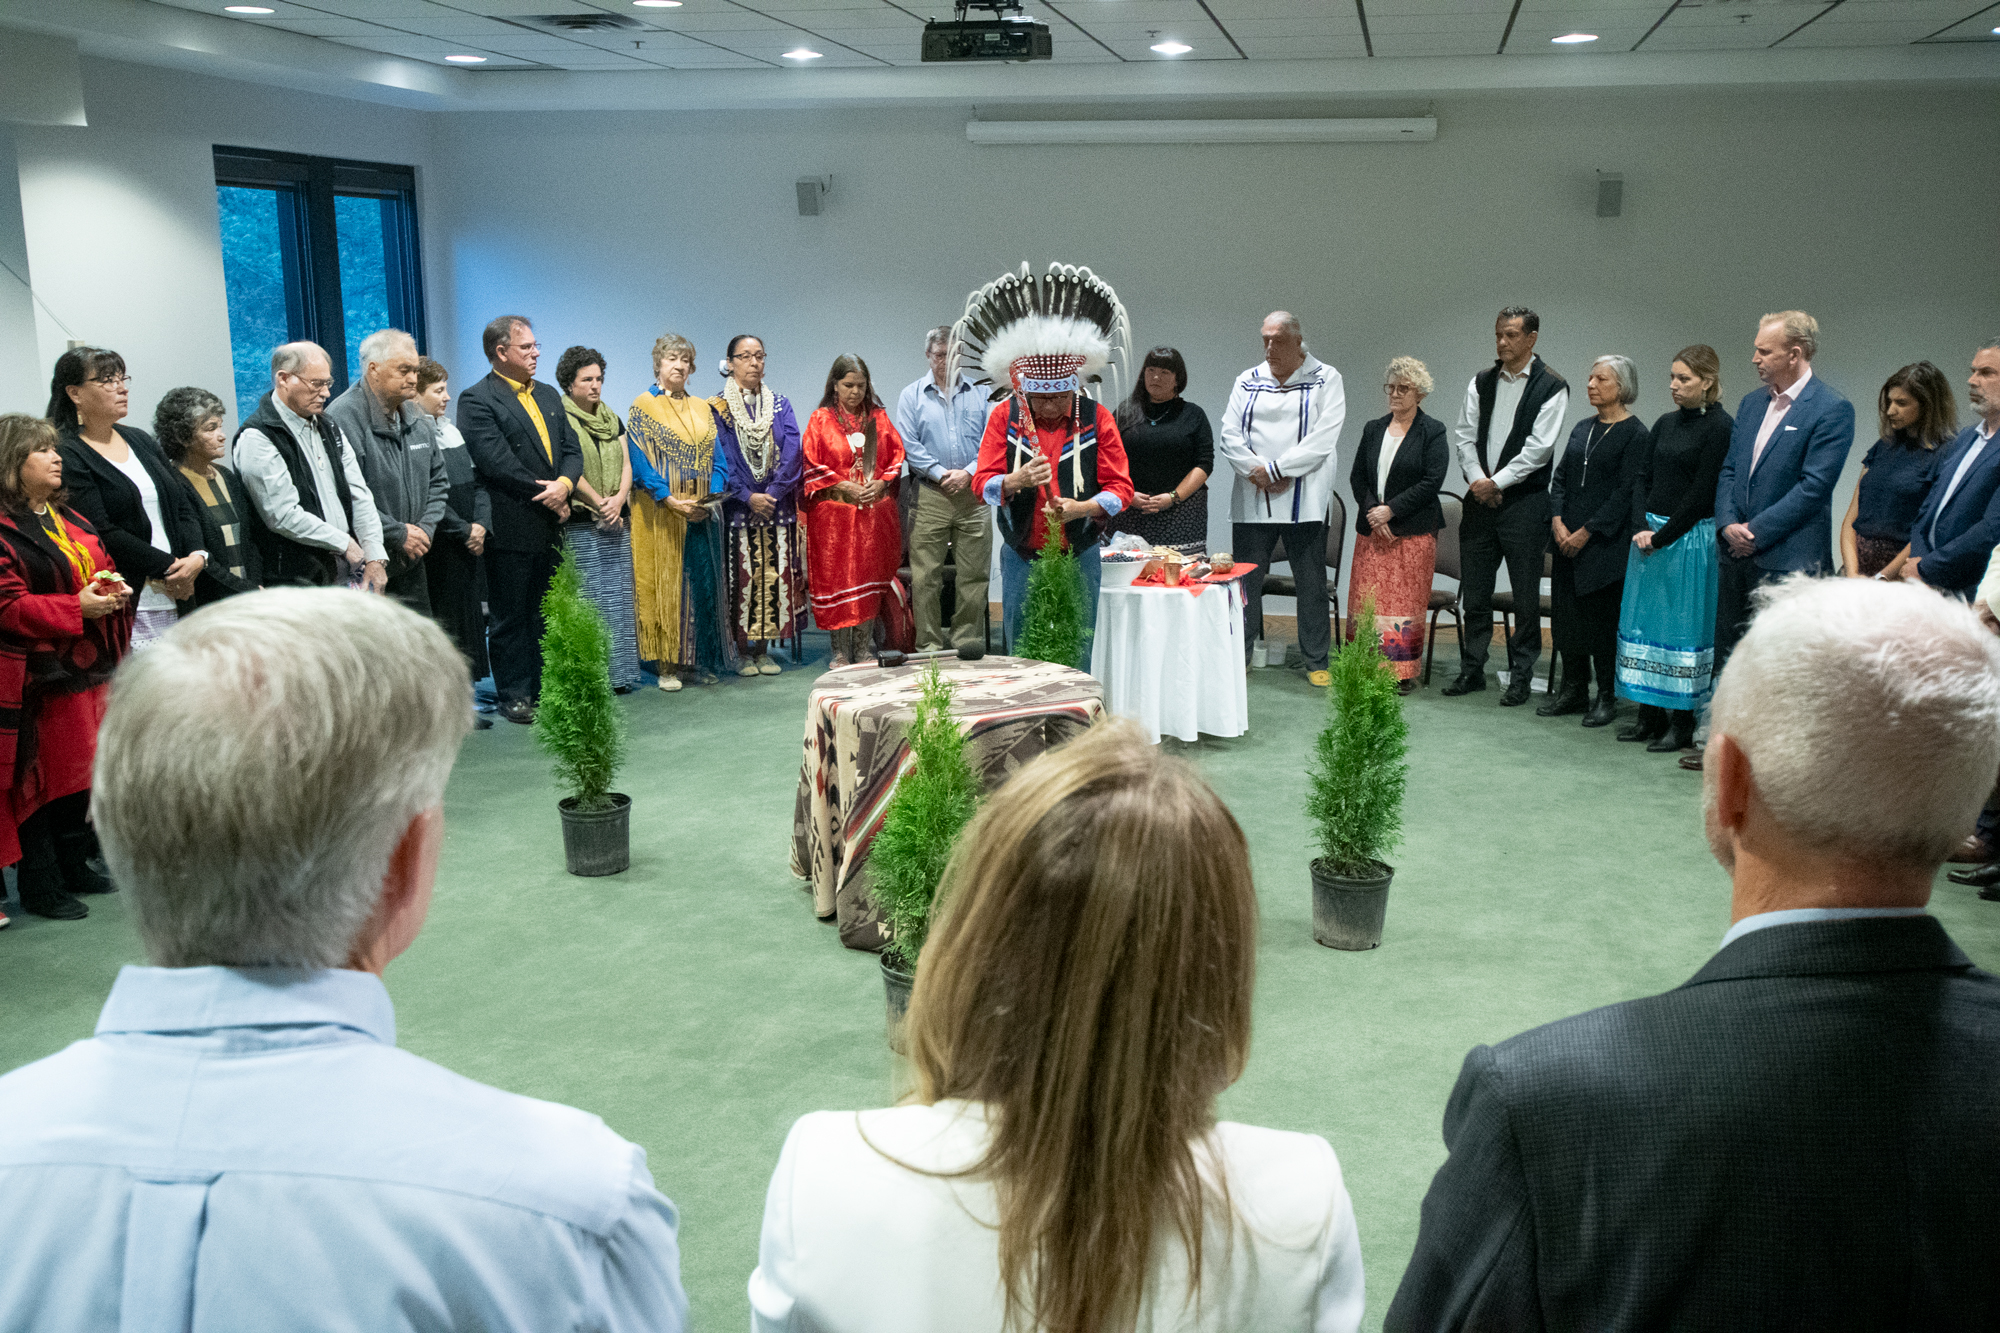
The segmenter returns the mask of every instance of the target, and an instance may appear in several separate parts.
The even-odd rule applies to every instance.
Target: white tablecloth
[[[1208,586],[1198,597],[1180,588],[1106,586],[1101,589],[1090,673],[1103,685],[1106,711],[1139,721],[1156,743],[1163,733],[1193,742],[1200,733],[1230,738],[1247,732],[1248,720],[1243,633],[1243,594],[1240,581]]]

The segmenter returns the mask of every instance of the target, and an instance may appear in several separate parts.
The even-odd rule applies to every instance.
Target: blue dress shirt
[[[1737,939],[1757,930],[1789,924],[1835,920],[1914,916],[1927,915],[1927,909],[1919,907],[1901,908],[1805,908],[1780,910],[1751,915],[1736,922],[1725,934],[1718,949],[1726,947]]]
[[[903,441],[910,471],[936,482],[949,470],[974,471],[990,405],[987,393],[962,374],[948,404],[944,395],[928,374],[904,388],[898,399],[893,420]]]
[[[0,1330],[172,1332],[255,1329],[681,1330],[686,1323],[673,1205],[655,1190],[643,1152],[582,1111],[489,1088],[395,1048],[393,1008],[379,978],[365,972],[124,967],[91,1038],[0,1078],[0,1227],[8,1252],[0,1268]]]

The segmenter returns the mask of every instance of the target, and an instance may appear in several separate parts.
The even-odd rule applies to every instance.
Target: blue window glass
[[[301,294],[293,256],[296,206],[291,190],[218,186],[221,230],[234,379],[239,419],[247,417],[270,386],[270,354],[275,347],[300,337]]]
[[[358,344],[372,332],[396,325],[392,313],[387,255],[392,242],[387,239],[397,224],[397,200],[343,195],[334,199],[348,378],[351,383],[361,375]]]

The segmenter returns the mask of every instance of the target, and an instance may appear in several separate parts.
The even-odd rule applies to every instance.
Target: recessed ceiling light
[[[633,0],[633,4],[637,7],[658,8],[666,8],[681,7],[683,0]]]
[[[1167,40],[1153,45],[1149,48],[1154,52],[1164,55],[1173,56],[1189,53],[1193,48],[1187,44],[1172,40]]]
[[[224,12],[245,15],[268,15],[274,13],[274,9],[270,7],[253,5],[224,5]]]
[[[488,58],[484,56],[469,54],[451,54],[444,57],[445,60],[452,63],[469,64],[484,63]]]
[[[823,53],[801,46],[783,53],[784,58],[803,61],[822,58]]]
[[[1573,32],[1550,39],[1552,43],[1570,45],[1583,44],[1599,40],[1598,35],[1580,32]]]

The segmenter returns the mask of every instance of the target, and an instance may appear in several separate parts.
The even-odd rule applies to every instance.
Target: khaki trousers
[[[917,649],[922,650],[985,644],[988,609],[988,580],[991,556],[989,507],[980,502],[970,486],[952,496],[928,480],[914,479],[918,488],[910,547]],[[949,550],[956,565],[956,605],[948,643],[941,622],[942,570]]]

